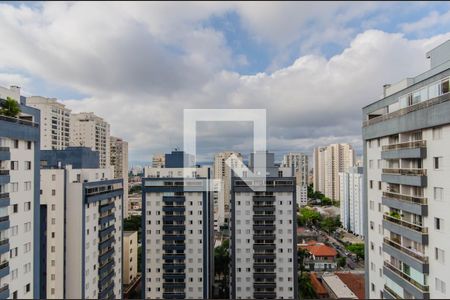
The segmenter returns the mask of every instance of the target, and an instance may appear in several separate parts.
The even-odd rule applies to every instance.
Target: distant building
[[[328,271],[332,271],[336,270],[337,266],[336,261],[337,253],[335,249],[328,246],[322,243],[314,241],[310,241],[305,244],[298,244],[299,248],[302,248],[308,251],[311,256],[304,261],[305,267],[306,270],[319,272]]]
[[[88,147],[99,152],[100,158],[100,167],[103,168],[109,167],[110,163],[110,125],[103,119],[90,112],[81,112],[83,113],[71,114],[70,137],[70,146],[79,146]]]
[[[339,172],[344,172],[350,167],[354,166],[355,160],[355,152],[350,144],[332,144],[325,147],[319,147],[314,149],[314,190],[322,192],[325,196],[335,200],[340,200],[339,179]]]
[[[152,158],[152,167],[155,168],[163,168],[165,165],[165,155],[163,154],[154,154]]]
[[[69,146],[70,140],[70,118],[71,110],[65,107],[65,105],[57,101],[57,99],[37,96],[26,97],[26,102],[28,106],[33,107],[40,110],[41,119],[40,128],[40,146],[41,150],[62,150]]]
[[[363,214],[363,167],[350,167],[347,172],[339,173],[340,193],[341,194],[340,199],[340,220],[344,229],[358,236],[364,236],[364,232],[363,227],[364,223]]]
[[[114,178],[122,178],[124,186],[124,215],[126,219],[128,216],[128,206],[129,208],[128,198],[128,142],[124,141],[123,139],[111,136],[110,139],[110,164],[114,169]]]

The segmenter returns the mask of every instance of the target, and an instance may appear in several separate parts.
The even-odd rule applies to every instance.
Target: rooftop
[[[347,286],[358,298],[359,299],[365,299],[365,291],[364,278],[364,274],[358,274],[347,272],[336,272],[335,275],[337,275]]]
[[[305,249],[313,255],[317,257],[334,257],[338,254],[334,248],[324,245],[326,244],[315,242],[317,241],[310,241],[305,244],[298,245],[300,246],[300,247]]]
[[[315,272],[311,272],[310,275],[311,284],[313,288],[315,293],[319,296],[322,295],[328,297],[328,293],[324,286],[322,284],[317,277],[316,273]]]
[[[324,283],[338,299],[342,298],[351,299],[358,299],[358,298],[355,293],[354,294],[350,288],[336,275],[334,274],[326,273],[322,275],[322,280]]]

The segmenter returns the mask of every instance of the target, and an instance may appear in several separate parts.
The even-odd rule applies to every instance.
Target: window
[[[18,213],[18,204],[13,204],[13,213]]]
[[[31,170],[31,164],[32,166],[31,161],[25,161],[24,169],[27,170]]]
[[[19,147],[19,140],[14,140],[13,147],[16,149],[20,148]]]
[[[52,196],[55,196],[56,194],[56,190],[54,189],[52,189]]]
[[[31,231],[31,222],[28,222],[24,224],[24,231],[27,232]]]
[[[29,253],[27,252],[31,251],[31,242],[27,242],[29,243],[25,243],[24,246],[24,253]]]
[[[434,169],[436,169],[437,170],[442,168],[442,157],[434,157],[433,159],[434,165]]]
[[[18,161],[12,161],[10,162],[11,168],[9,169],[14,170],[18,170]]]
[[[369,168],[372,169],[373,167],[373,160],[369,160]]]
[[[371,190],[373,187],[373,181],[371,180],[369,181],[370,187]]]
[[[442,94],[448,93],[449,91],[449,80],[444,80],[446,81],[443,81],[441,86],[442,90],[441,89]]]
[[[24,205],[24,211],[28,211],[31,210],[31,202],[25,202]]]
[[[382,188],[382,183],[380,180],[378,183],[378,189],[381,190]]]
[[[377,162],[377,168],[380,169],[381,169],[382,164],[382,160],[380,159],[378,159]]]
[[[54,173],[52,176],[52,181],[55,181],[56,179],[56,175]]]
[[[31,271],[31,263],[28,263],[24,265],[24,273],[27,273]]]
[[[443,281],[437,278],[435,278],[435,284],[436,290],[437,290],[444,294],[446,293],[446,283]]]
[[[14,269],[13,271],[12,269],[11,275],[11,279],[13,280],[17,279],[18,275],[18,269]]]
[[[11,236],[16,236],[18,233],[18,225],[14,225],[16,226],[11,227]]]
[[[443,220],[440,218],[436,218],[435,216],[435,229],[437,230],[441,230],[443,227]]]
[[[27,191],[31,190],[31,181],[27,181],[24,183],[25,187],[24,186],[25,191]]]
[[[31,141],[27,141],[27,149],[30,150],[32,149],[32,142]]]
[[[30,284],[27,284],[25,287],[25,293],[31,292],[30,291]]]
[[[434,187],[434,200],[441,201],[443,200],[443,188],[439,187]]]
[[[370,229],[373,230],[374,228],[374,222],[372,221],[370,221]]]
[[[442,127],[435,127],[437,128],[433,128],[432,134],[433,136],[433,140],[440,140],[442,137]]]
[[[12,183],[10,183],[11,187],[11,192],[18,192],[18,183],[16,182]]]
[[[444,264],[445,262],[445,251],[441,249],[436,247],[435,250],[435,258],[439,263]]]
[[[369,202],[369,206],[371,210],[374,210],[374,201],[372,200],[370,201]]]

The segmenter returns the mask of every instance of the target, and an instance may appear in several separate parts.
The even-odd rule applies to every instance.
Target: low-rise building
[[[337,266],[336,261],[337,253],[335,249],[324,244],[314,241],[310,241],[305,244],[300,244],[298,248],[304,249],[308,251],[310,255],[310,257],[304,261],[306,271],[307,270],[319,272],[326,271],[334,271]]]

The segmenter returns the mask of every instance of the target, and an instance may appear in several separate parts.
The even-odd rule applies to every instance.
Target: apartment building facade
[[[39,236],[39,199],[40,181],[39,166],[40,132],[39,128],[40,120],[40,115],[38,110],[25,105],[25,98],[21,96],[19,87],[13,86],[9,88],[0,87],[0,102],[5,101],[9,96],[20,104],[21,113],[15,118],[0,115],[0,299],[13,298],[30,299],[39,297],[39,257],[40,253]]]
[[[297,203],[298,207],[307,205],[308,200],[307,193],[308,186],[309,182],[309,175],[308,156],[303,153],[289,153],[284,155],[282,165],[284,167],[288,167],[293,168],[296,179],[296,191]]]
[[[270,177],[256,177],[243,179],[236,177],[232,177],[231,222],[231,233],[230,246],[231,250],[230,299],[297,299],[297,268],[296,215],[295,178],[288,167],[275,173],[280,177],[272,176],[274,172],[273,155],[269,155],[267,163]]]
[[[339,173],[340,193],[340,197],[341,201],[340,206],[340,220],[343,228],[349,232],[362,237],[364,236],[363,223],[363,183],[363,167],[351,167],[345,172]]]
[[[40,110],[41,119],[40,130],[41,141],[40,142],[41,150],[62,150],[69,146],[70,140],[70,118],[71,110],[65,107],[65,105],[52,98],[47,98],[39,96],[26,97],[26,105]]]
[[[142,284],[143,298],[148,299],[206,299],[212,297],[213,270],[213,216],[212,193],[210,188],[211,170],[207,167],[196,167],[186,168],[182,158],[186,156],[182,153],[166,155],[166,165],[172,167],[158,168],[145,168],[145,176],[142,180],[143,234]]]
[[[99,153],[85,147],[69,147],[64,150],[50,150],[41,152],[41,197],[40,201],[41,221],[41,276],[42,280],[40,297],[50,299],[74,298],[83,299],[106,299],[122,297],[122,250],[123,184],[122,179],[114,179],[112,169],[99,167]]]
[[[406,298],[411,299],[450,298],[450,282],[448,274],[448,258],[450,251],[450,244],[448,240],[450,203],[448,199],[450,187],[447,179],[450,178],[449,158],[450,124],[450,98],[449,89],[450,67],[450,40],[427,53],[430,63],[430,69],[415,77],[406,79],[394,85],[385,85],[383,98],[363,108],[363,117],[365,206],[364,210],[366,245],[366,295],[371,298]]]
[[[90,112],[82,112],[82,113],[71,114],[70,139],[70,146],[80,147],[78,146],[88,147],[99,152],[100,156],[100,168],[108,168],[110,164],[110,125],[103,119]]]
[[[339,172],[343,172],[354,165],[355,161],[355,152],[351,145],[347,144],[332,144],[325,147],[319,147],[314,149],[314,168],[313,181],[314,189],[323,193],[325,196],[335,200],[339,200],[340,194],[339,187]]]
[[[128,142],[124,141],[123,139],[111,136],[110,139],[110,164],[114,170],[114,178],[123,178],[124,194],[124,205],[123,209],[125,218],[129,217],[128,212],[129,208],[128,193],[128,169],[129,171],[128,162]]]

